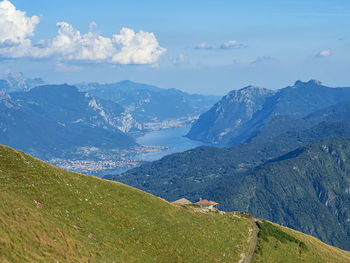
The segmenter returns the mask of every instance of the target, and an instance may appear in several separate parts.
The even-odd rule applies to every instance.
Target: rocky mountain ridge
[[[231,92],[225,96],[207,112],[202,114],[199,118],[193,125],[187,136],[191,139],[198,140],[220,146],[231,146],[235,144],[243,142],[259,131],[263,126],[276,116],[283,115],[299,118],[304,117],[312,112],[332,105],[340,102],[350,100],[350,88],[330,88],[323,85],[319,81],[311,80],[307,82],[296,81],[294,85],[275,91],[259,88],[244,88],[240,90]]]
[[[128,81],[119,81],[121,82],[107,84],[93,83],[79,83],[75,85],[82,91],[85,90],[94,95],[106,100],[110,100],[121,105],[125,108],[125,116],[131,116],[136,122],[140,124],[141,130],[148,131],[187,125],[191,124],[201,113],[209,109],[219,98],[215,96],[207,96],[195,94],[191,94],[175,89],[163,89],[150,85]]]
[[[11,73],[3,74],[0,78],[0,92],[9,92],[24,91],[28,91],[34,87],[46,84],[44,80],[40,78],[27,78],[23,73],[19,72],[9,72]]]

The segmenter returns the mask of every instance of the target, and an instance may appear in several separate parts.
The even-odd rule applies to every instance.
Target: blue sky
[[[112,82],[127,79],[156,85],[163,88],[177,88],[190,92],[222,95],[233,89],[237,89],[250,84],[274,89],[293,84],[296,80],[318,79],[329,86],[350,86],[350,75],[348,71],[350,64],[350,1],[331,0],[269,1],[134,1],[86,1],[8,0],[17,10],[24,11],[27,18],[38,17],[29,21],[35,28],[25,28],[25,37],[17,37],[0,32],[0,53],[2,61],[0,71],[21,71],[30,76],[41,76],[47,81],[59,83],[65,82],[72,83],[87,81]],[[89,24],[92,33],[77,44],[67,46],[62,44],[67,36],[71,36],[71,32],[79,31],[81,36],[89,33]],[[117,33],[123,44],[93,46],[100,35],[110,41]],[[124,41],[129,32],[134,32],[140,40],[134,45],[126,45]],[[89,47],[98,49],[85,54],[78,45],[91,40]],[[123,34],[119,33],[123,27],[132,30]],[[59,25],[59,29],[63,31],[58,39],[58,22],[66,22]],[[140,30],[147,33],[137,35]],[[121,52],[120,46],[127,48]],[[141,53],[133,53],[137,48]],[[0,26],[2,21],[0,12]]]

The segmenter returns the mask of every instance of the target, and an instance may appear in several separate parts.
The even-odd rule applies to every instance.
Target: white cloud
[[[119,34],[113,35],[112,41],[118,52],[114,53],[111,59],[111,63],[124,64],[150,64],[154,63],[158,60],[159,56],[165,53],[166,49],[161,47],[160,46],[154,34],[148,32],[140,31],[136,34],[132,29],[126,28],[122,28]]]
[[[205,49],[209,50],[214,49],[217,47],[207,44],[209,43],[203,42],[201,43],[194,48],[197,49]]]
[[[89,27],[89,31],[93,31],[97,26],[97,23],[95,21],[91,21],[93,22],[90,22]]]
[[[331,55],[331,51],[330,49],[326,49],[321,51],[315,56],[317,57],[321,57],[319,58],[326,57],[327,57]]]
[[[9,1],[5,0],[0,3],[0,55],[11,58],[27,57],[40,58],[46,58],[53,57],[61,61],[75,60],[116,64],[151,64],[156,63],[158,59],[166,50],[160,46],[154,34],[142,31],[135,33],[132,29],[126,28],[122,28],[118,34],[115,34],[111,37],[104,37],[97,32],[92,32],[97,25],[94,21],[90,23],[88,33],[83,34],[68,23],[64,22],[60,22],[56,24],[58,28],[57,36],[50,40],[42,40],[32,45],[30,38],[34,33],[35,27],[39,22],[38,17],[27,17],[25,12],[18,11]],[[7,42],[15,43],[15,45],[6,45]]]
[[[82,70],[83,69],[79,66],[75,65],[68,65],[64,63],[57,63],[56,67],[56,71],[63,72],[73,72]]]
[[[223,49],[235,49],[244,47],[246,46],[241,44],[237,41],[235,40],[232,40],[225,42],[222,44],[221,44],[220,48]]]
[[[71,25],[65,22],[61,22],[57,23],[58,33],[56,37],[46,45],[43,49],[44,55],[45,57],[54,56],[59,56],[66,60],[75,60],[96,61],[100,62],[107,61],[116,51],[110,38],[106,38],[92,32],[89,32],[85,34],[81,34],[78,30],[74,29]]]
[[[266,63],[268,61],[274,60],[273,59],[273,58],[269,56],[257,56],[259,57],[255,57],[257,58],[249,64],[254,67],[261,64]]]
[[[200,43],[199,45],[195,46],[195,49],[202,49],[209,50],[220,49],[225,50],[243,48],[248,46],[242,44],[235,40],[231,40],[229,41],[228,41],[216,46],[217,45],[211,45],[205,42]]]
[[[27,40],[27,37],[33,36],[35,28],[39,22],[39,17],[35,16],[30,17],[26,16],[26,13],[16,9],[16,8],[12,3],[7,0],[3,0],[0,4],[0,42],[3,46],[7,44],[12,45],[17,45]]]
[[[180,65],[187,64],[189,63],[188,59],[184,54],[180,53],[177,57],[174,57],[170,58],[170,61],[175,65]]]

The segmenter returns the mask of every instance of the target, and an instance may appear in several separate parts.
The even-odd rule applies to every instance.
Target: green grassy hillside
[[[350,139],[344,138],[338,138],[319,142],[303,147],[253,169],[243,175],[227,178],[219,183],[217,187],[212,188],[209,197],[221,203],[221,208],[230,211],[238,210],[247,212],[259,217],[299,230],[317,237],[330,244],[346,250],[350,249],[349,227],[350,209],[349,189],[350,185]]]
[[[0,262],[243,262],[243,255],[247,255],[252,237],[252,223],[244,216],[234,213],[202,213],[167,203],[166,201],[136,189],[121,184],[98,179],[90,176],[75,174],[61,170],[8,147],[0,146]],[[326,245],[303,234],[292,232],[290,235],[305,243],[307,248],[300,253],[291,251],[288,256],[292,262],[300,262],[300,258],[309,260],[307,262],[349,262],[350,254]],[[270,241],[259,238],[258,249],[254,258],[258,262],[268,262],[263,256],[271,252]],[[282,246],[287,249],[296,244],[294,239],[285,241]],[[273,226],[283,232],[287,230]],[[279,252],[272,249],[277,256]],[[318,249],[320,243],[323,250]],[[312,240],[307,242],[303,239]]]
[[[330,246],[311,236],[303,234],[303,233],[265,221],[257,223],[259,227],[258,242],[254,257],[252,262],[257,263],[267,262],[268,263],[296,263],[303,262],[308,263],[312,262],[319,263],[323,262],[332,263],[349,262],[350,258],[350,252],[345,252],[339,249]]]

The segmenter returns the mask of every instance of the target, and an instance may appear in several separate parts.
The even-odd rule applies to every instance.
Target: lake
[[[190,129],[190,125],[185,127],[180,127],[163,130],[150,132],[136,139],[136,142],[141,145],[167,146],[171,148],[164,151],[153,152],[139,155],[137,158],[141,160],[148,161],[154,161],[160,159],[165,156],[171,154],[188,150],[206,144],[199,141],[194,141],[184,137]]]
[[[167,155],[188,150],[199,146],[206,145],[205,143],[198,141],[194,141],[184,137],[190,129],[190,125],[185,127],[172,128],[164,130],[154,131],[146,134],[142,136],[136,138],[136,142],[141,145],[164,146],[171,147],[167,150],[163,151],[152,152],[138,155],[133,158],[134,159],[142,161],[153,161],[158,160]],[[119,174],[124,172],[129,169],[114,169],[116,170],[103,171],[98,175],[101,176],[108,174]]]

